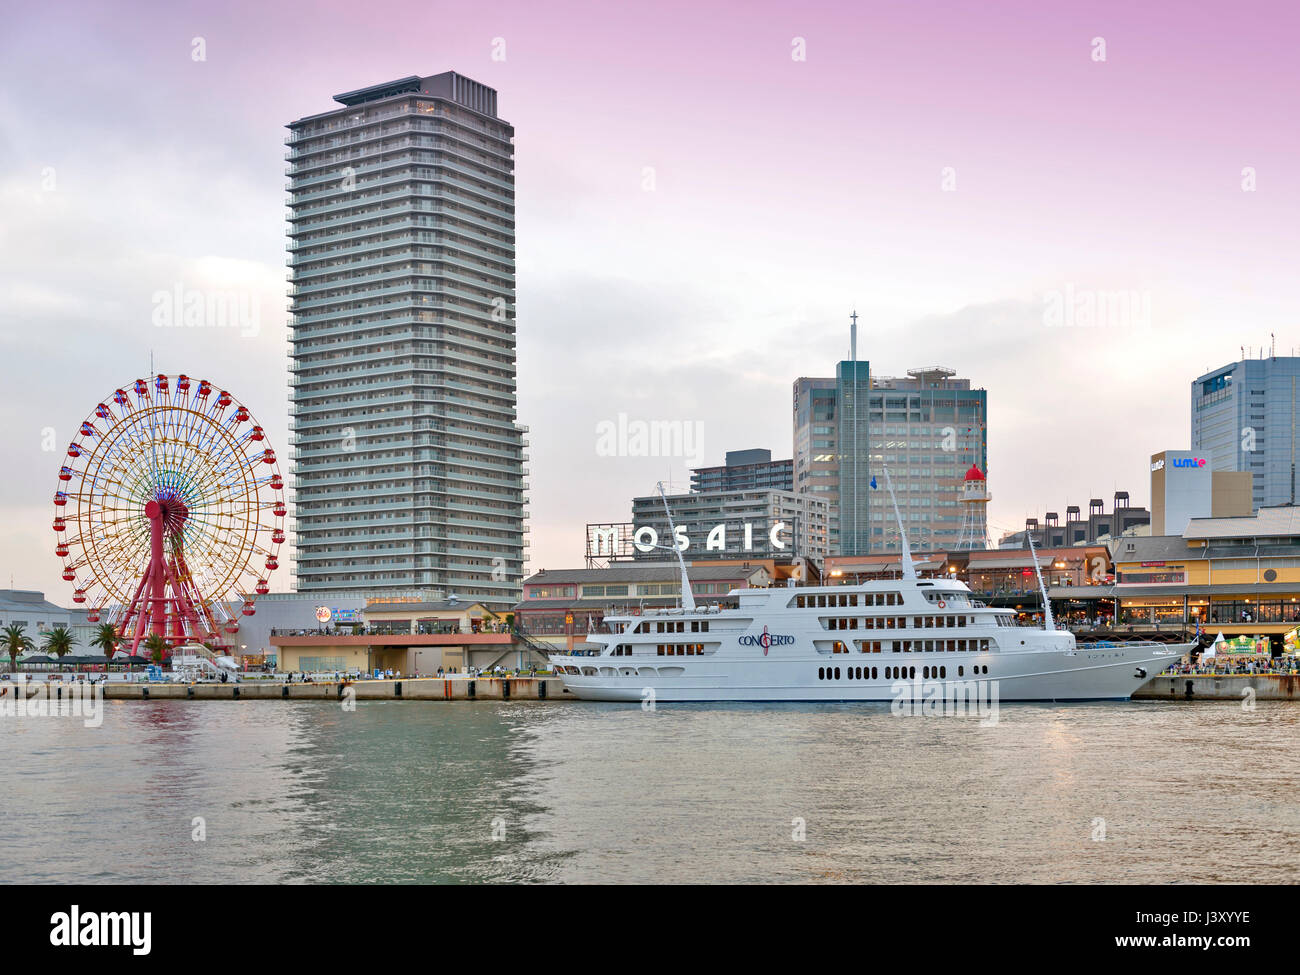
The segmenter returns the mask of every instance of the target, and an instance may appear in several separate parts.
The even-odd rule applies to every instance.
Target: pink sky
[[[24,475],[0,483],[0,569],[66,603],[47,525],[58,457],[40,449],[43,430],[69,431],[105,392],[144,372],[151,350],[161,371],[212,372],[254,409],[277,445],[285,444],[283,123],[332,107],[332,94],[404,75],[454,69],[499,89],[501,114],[517,127],[520,421],[531,425],[532,567],[578,565],[584,521],[621,520],[661,476],[685,483],[684,460],[597,457],[594,425],[617,415],[704,422],[707,464],[727,450],[760,445],[790,455],[790,383],[799,375],[829,375],[847,347],[847,312],[862,314],[862,353],[883,374],[938,362],[989,388],[991,519],[997,528],[1123,487],[1145,502],[1149,454],[1188,445],[1187,385],[1197,373],[1237,357],[1240,345],[1300,346],[1296,315],[1300,18],[1288,4],[896,4],[321,3],[65,5],[11,11],[0,44],[0,287],[12,381],[0,407],[4,452]],[[257,338],[150,327],[150,295],[176,283],[254,290],[267,310]],[[1046,329],[1042,323],[1043,293],[1066,287],[1150,294],[1149,329]],[[1254,167],[1258,189],[1242,192],[1242,168]],[[190,59],[192,37],[204,38],[207,61]],[[807,61],[791,60],[793,38],[806,39]],[[1105,38],[1107,60],[1092,61],[1093,37]],[[940,190],[943,168],[955,170],[956,192]],[[505,61],[492,61],[494,38],[505,39]]]

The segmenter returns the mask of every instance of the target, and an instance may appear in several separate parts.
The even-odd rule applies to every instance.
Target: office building
[[[427,77],[412,76],[335,96],[341,107],[288,125],[291,406],[295,516],[294,580],[299,591],[424,592],[508,607],[518,601],[525,549],[524,428],[516,424],[513,128],[497,115],[496,91],[453,72]]]
[[[801,377],[795,381],[793,388],[793,418],[794,452],[793,463],[794,489],[797,493],[814,495],[827,501],[827,542],[830,553],[838,552],[839,520],[839,474],[837,428],[837,395],[835,379]]]
[[[966,473],[973,464],[983,473],[987,462],[987,392],[956,376],[954,370],[938,367],[911,369],[904,377],[874,376],[867,361],[839,362],[834,379],[797,379],[794,388],[795,490],[823,493],[830,503],[829,544],[832,554],[844,556],[899,551],[898,533],[884,473],[887,467],[913,550],[955,549],[963,537],[962,497]]]
[[[1243,359],[1200,376],[1191,385],[1191,451],[1207,460],[1210,470],[1247,472],[1252,475],[1252,505],[1257,508],[1297,502],[1297,471],[1297,381],[1300,377],[1300,357],[1272,357],[1255,359]]]

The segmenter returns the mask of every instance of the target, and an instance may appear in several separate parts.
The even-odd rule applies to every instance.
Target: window
[[[300,657],[298,669],[304,672],[329,672],[346,670],[348,665],[345,657],[339,656],[318,656],[316,657]]]

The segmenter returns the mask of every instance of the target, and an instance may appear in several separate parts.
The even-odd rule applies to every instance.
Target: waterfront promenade
[[[275,680],[250,680],[231,683],[105,682],[104,699],[113,701],[250,700],[320,701],[325,702],[395,700],[418,701],[533,701],[550,702],[578,700],[557,677],[459,677],[368,680],[325,680],[291,683]],[[1300,673],[1223,674],[1178,672],[1155,677],[1133,695],[1133,700],[1236,701],[1248,700],[1300,702]],[[3,684],[0,690],[6,692],[16,684]]]
[[[283,682],[274,680],[251,680],[225,683],[109,682],[104,685],[105,700],[300,700],[339,701],[409,700],[420,701],[530,700],[536,701],[577,700],[556,677],[455,677],[442,678],[366,679],[356,681],[332,680]]]

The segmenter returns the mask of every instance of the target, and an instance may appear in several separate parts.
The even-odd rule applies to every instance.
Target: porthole
[[[819,666],[818,672],[819,680],[825,680],[825,669]]]

